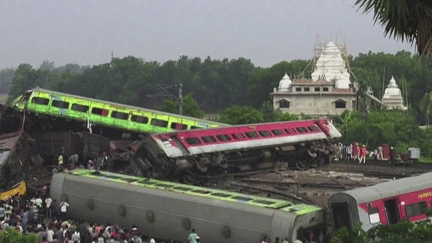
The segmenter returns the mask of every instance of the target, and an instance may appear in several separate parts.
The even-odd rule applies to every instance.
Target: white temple
[[[321,54],[317,61],[315,71],[311,74],[313,83],[319,79],[324,79],[328,81],[334,81],[335,85],[335,88],[342,89],[350,89],[350,75],[347,70],[345,61],[343,60],[341,51],[339,49],[333,42],[329,42],[326,46],[324,50]]]
[[[347,70],[345,62],[340,51],[333,42],[329,42],[321,53],[317,61],[316,66],[311,79],[299,78],[293,78],[293,81],[286,73],[281,79],[278,87],[274,87],[273,92],[269,94],[272,96],[274,109],[278,109],[286,113],[310,115],[314,117],[329,116],[335,116],[340,114],[346,110],[353,110],[356,106],[356,87],[349,82],[350,75]]]
[[[289,91],[290,85],[291,87],[292,82],[290,78],[286,73],[281,80],[279,84],[279,86],[278,90],[281,91]]]
[[[400,109],[405,110],[408,108],[404,106],[403,96],[402,98],[401,90],[399,89],[393,76],[392,77],[389,84],[385,90],[384,95],[381,102],[389,108],[394,109]]]

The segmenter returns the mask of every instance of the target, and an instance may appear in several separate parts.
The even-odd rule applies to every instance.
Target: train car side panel
[[[144,198],[142,192],[125,186],[113,185],[108,182],[100,185],[92,183],[87,179],[66,177],[62,190],[58,187],[52,188],[53,198],[60,200],[61,195],[66,196],[70,205],[68,213],[82,219],[89,220],[100,219],[106,222],[115,222],[128,226],[135,224],[147,234],[162,238],[186,239],[191,227],[195,229],[203,235],[202,239],[208,242],[237,242],[241,241],[252,242],[258,241],[261,237],[269,232],[273,213],[271,209],[252,209],[248,206],[243,207],[232,204],[225,207],[216,201],[198,198],[193,200],[185,195],[181,195],[177,198],[169,198],[155,191],[147,190]],[[124,217],[119,214],[122,210],[126,212]],[[228,233],[229,238],[225,238]]]

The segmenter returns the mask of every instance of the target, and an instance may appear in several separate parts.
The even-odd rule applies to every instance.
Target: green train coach
[[[136,224],[141,233],[163,239],[185,240],[192,229],[197,231],[203,242],[212,243],[225,242],[229,243],[248,242],[259,242],[266,236],[272,239],[278,238],[288,238],[291,243],[296,239],[320,242],[326,239],[324,215],[323,209],[316,206],[277,199],[248,195],[240,193],[145,178],[100,171],[80,169],[55,174],[51,182],[50,193],[51,197],[59,202],[66,201],[70,204],[67,215],[74,218],[93,222],[106,223],[110,222],[129,227]]]
[[[39,88],[35,88],[26,92],[17,98],[12,102],[12,107],[20,111],[25,111],[56,117],[68,118],[68,119],[125,130],[132,131],[138,133],[157,133],[178,130],[214,128],[228,125],[226,124],[185,116],[132,106],[78,96]]]

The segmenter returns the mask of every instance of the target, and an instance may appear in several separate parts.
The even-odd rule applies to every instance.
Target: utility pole
[[[183,115],[183,104],[182,89],[182,85],[181,82],[178,86],[179,90],[179,114],[182,115]]]
[[[155,98],[156,97],[169,97],[179,103],[179,114],[182,115],[183,113],[183,105],[182,84],[180,83],[181,84],[171,85],[157,85],[157,90],[158,88],[159,93],[154,95],[147,95],[147,97]],[[172,87],[177,87],[178,89],[178,97],[174,95],[169,91],[166,89],[170,88],[174,88]]]

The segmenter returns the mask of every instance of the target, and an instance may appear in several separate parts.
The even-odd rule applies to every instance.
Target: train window
[[[71,109],[75,111],[83,112],[87,112],[89,108],[89,106],[82,105],[78,104],[72,104]]]
[[[147,124],[149,119],[147,118],[149,117],[142,116],[132,115],[131,117],[131,121],[144,124]]]
[[[147,185],[152,185],[155,183],[148,180],[143,180],[141,181],[137,181],[137,183]]]
[[[297,127],[296,130],[301,133],[304,133],[309,131],[304,127]]]
[[[151,123],[153,126],[162,127],[168,127],[168,121],[161,120],[157,119],[153,119],[152,118]]]
[[[311,131],[319,131],[319,128],[316,126],[310,126],[307,128]]]
[[[216,137],[217,137],[219,141],[228,141],[232,139],[228,136],[230,135],[224,134],[220,134],[222,135],[216,135]]]
[[[121,112],[113,111],[112,110],[111,117],[114,118],[125,120],[127,120],[129,116],[129,115],[130,114]]]
[[[279,129],[274,129],[276,130],[272,130],[272,133],[277,136],[283,135],[285,133],[283,131]]]
[[[284,129],[287,134],[292,134],[296,133],[296,130],[295,130],[291,128],[286,128],[288,129]]]
[[[41,105],[48,105],[49,101],[49,99],[43,98],[35,97],[32,99],[32,103],[38,104]]]
[[[192,192],[203,194],[209,194],[210,192],[211,191],[201,190],[193,190]]]
[[[218,192],[210,194],[213,196],[220,197],[224,197],[224,198],[232,196],[230,194],[220,193],[221,192]]]
[[[411,204],[406,206],[405,208],[407,217],[411,217],[423,214],[425,214],[427,211],[428,210],[426,202],[421,202],[419,203]]]
[[[191,188],[185,187],[173,187],[173,189],[183,191],[187,191],[191,190]]]
[[[121,179],[123,178],[119,176],[109,175],[102,175],[101,177],[105,178],[114,179]]]
[[[100,108],[94,107],[91,112],[93,114],[104,116],[108,116],[108,110]]]
[[[231,134],[231,136],[235,139],[242,139],[246,138],[244,134],[240,133],[235,133],[237,134]]]
[[[249,138],[254,138],[258,137],[258,134],[256,132],[252,131],[253,132],[245,132],[246,136]]]
[[[370,207],[368,208],[369,220],[371,224],[374,224],[379,223],[380,221],[378,208],[374,207]]]
[[[239,196],[236,196],[231,198],[234,199],[244,201],[249,201],[253,199],[251,198]]]
[[[165,187],[174,187],[172,185],[163,183],[157,183],[159,184],[155,184],[154,186]]]
[[[257,200],[252,201],[255,203],[267,205],[271,205],[275,203],[274,202],[265,200],[255,199]]]
[[[53,100],[52,102],[52,106],[60,108],[68,109],[69,107],[69,102],[66,102],[58,100]]]
[[[263,130],[257,132],[263,137],[268,137],[273,135],[268,131],[264,130]]]
[[[211,136],[204,136],[200,138],[206,143],[216,142],[217,141],[215,137]]]
[[[181,130],[185,130],[187,129],[187,125],[185,124],[178,123],[174,122],[171,123],[171,127],[172,129]]]
[[[200,144],[201,142],[198,138],[194,137],[190,137],[185,139],[188,144],[192,145],[196,144]]]
[[[199,127],[195,126],[191,126],[190,129],[202,129]]]

